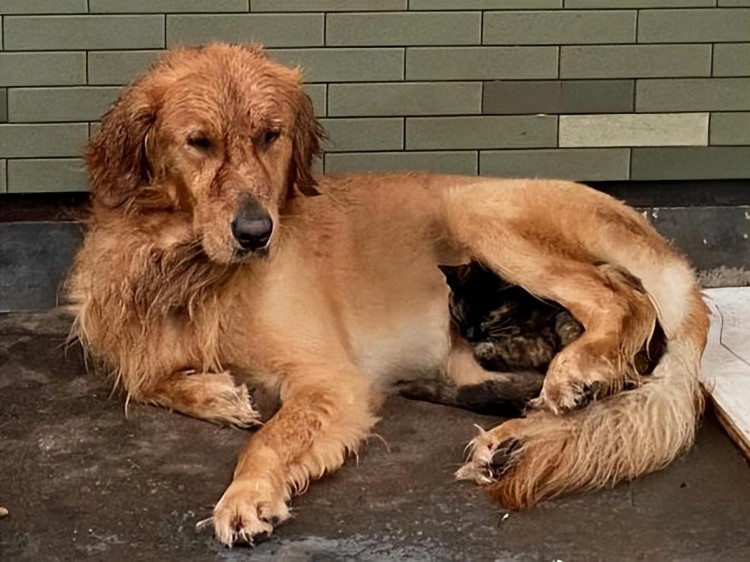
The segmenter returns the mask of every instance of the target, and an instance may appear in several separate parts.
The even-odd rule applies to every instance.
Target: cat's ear
[[[468,263],[463,265],[454,266],[438,265],[438,267],[442,272],[449,287],[454,291],[458,290],[465,281],[468,275],[471,266]]]

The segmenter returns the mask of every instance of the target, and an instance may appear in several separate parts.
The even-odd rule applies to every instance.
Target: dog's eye
[[[205,135],[199,134],[192,134],[187,139],[187,144],[192,147],[204,151],[208,151],[211,147],[211,142]]]
[[[272,144],[280,137],[281,133],[279,130],[268,130],[263,134],[262,141],[265,146],[269,146]]]

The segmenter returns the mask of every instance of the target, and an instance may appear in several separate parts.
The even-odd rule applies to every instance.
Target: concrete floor
[[[665,470],[611,490],[578,494],[550,501],[524,513],[512,513],[507,517],[473,485],[454,482],[451,475],[461,462],[463,446],[475,431],[471,424],[490,426],[498,420],[444,407],[398,399],[389,401],[377,430],[390,447],[373,438],[355,463],[313,485],[308,493],[294,502],[296,516],[256,549],[220,547],[208,533],[195,533],[195,522],[207,516],[229,480],[236,452],[246,435],[243,431],[221,428],[155,408],[132,405],[126,418],[121,397],[109,397],[106,382],[86,373],[76,349],[64,353],[63,344],[70,320],[57,313],[0,316],[0,502],[11,514],[0,520],[0,560],[228,560],[522,560],[750,560],[750,468],[709,415],[691,452]]]

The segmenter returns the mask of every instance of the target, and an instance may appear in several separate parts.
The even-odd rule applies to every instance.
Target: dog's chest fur
[[[433,374],[443,368],[450,349],[449,318],[447,303],[447,290],[435,288],[433,298],[424,298],[411,299],[406,295],[392,299],[387,308],[369,311],[350,320],[350,346],[356,362],[363,371],[383,385],[389,385],[399,380],[411,379]]]

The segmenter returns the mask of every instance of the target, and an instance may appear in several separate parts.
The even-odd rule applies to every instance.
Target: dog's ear
[[[290,171],[290,195],[295,185],[302,194],[309,196],[319,195],[317,188],[317,183],[312,173],[313,159],[322,155],[322,145],[325,139],[325,132],[322,126],[315,117],[312,102],[307,94],[300,90],[297,114],[292,132],[293,153]]]
[[[125,91],[102,118],[100,129],[90,142],[85,153],[90,175],[91,195],[94,203],[108,208],[116,208],[132,198],[140,185],[148,181],[150,172],[146,151],[147,135],[156,118],[156,103],[145,79],[141,79],[129,87]]]

